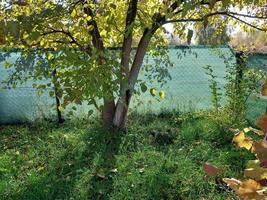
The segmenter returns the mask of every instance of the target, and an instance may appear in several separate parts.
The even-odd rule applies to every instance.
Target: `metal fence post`
[[[236,61],[236,72],[235,77],[236,75],[235,80],[236,78],[235,84],[236,92],[239,93],[241,89],[241,83],[243,78],[245,67],[246,69],[246,65],[244,57],[244,52],[242,51],[240,51],[235,53]]]

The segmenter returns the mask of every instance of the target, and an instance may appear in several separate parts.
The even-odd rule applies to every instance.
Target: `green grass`
[[[200,199],[221,200],[233,195],[220,181],[222,177],[240,177],[246,161],[254,158],[246,150],[238,149],[231,144],[232,135],[224,125],[202,115],[182,116],[165,113],[158,115],[131,115],[129,122],[129,128],[124,131],[116,132],[102,129],[99,122],[74,122],[58,125],[45,123],[32,125],[6,126],[0,127],[0,199],[7,200],[36,200],[49,199],[53,200],[108,199],[173,199],[177,200],[182,199],[191,200]],[[206,177],[201,164],[207,161],[224,168],[224,172],[216,178]],[[174,136],[174,144],[166,145],[160,144],[150,133],[154,131],[167,131]]]

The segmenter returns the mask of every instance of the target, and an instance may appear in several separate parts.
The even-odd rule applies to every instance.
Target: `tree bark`
[[[103,123],[105,127],[111,127],[113,124],[113,119],[116,107],[115,105],[115,101],[114,100],[110,100],[104,99],[104,104],[102,112],[102,115]]]
[[[93,26],[94,28],[90,31],[89,32],[92,37],[92,42],[94,47],[97,51],[99,55],[99,65],[101,65],[105,64],[105,59],[102,55],[102,54],[104,51],[104,46],[96,21],[93,19],[94,17],[94,15],[92,11],[89,7],[85,7],[87,8],[84,8],[85,13],[86,13],[93,18],[91,19],[93,20],[87,22],[88,27],[89,26]],[[113,93],[113,91],[108,91],[108,97],[104,97],[104,103],[102,111],[102,114],[103,124],[108,127],[113,125],[113,119],[115,112],[115,103]]]
[[[130,102],[138,76],[144,57],[146,53],[149,42],[151,38],[151,37],[156,29],[146,29],[139,43],[131,69],[129,73],[129,75],[127,85],[127,89],[122,92],[124,92],[120,97],[117,103],[116,110],[113,122],[114,126],[120,128],[124,128],[126,124],[127,116]]]

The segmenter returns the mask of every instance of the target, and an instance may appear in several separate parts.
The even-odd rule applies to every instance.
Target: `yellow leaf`
[[[25,10],[25,14],[26,16],[30,16],[31,12],[29,7],[26,7]]]
[[[102,30],[100,33],[101,36],[103,37],[107,37],[107,31],[106,30]]]
[[[233,142],[237,144],[237,146],[239,146],[241,148],[247,148],[245,149],[250,150],[253,144],[253,142],[251,138],[250,137],[246,137],[244,132],[242,131],[236,134],[235,135],[233,139]]]
[[[29,37],[29,34],[26,32],[24,32],[23,37],[24,41],[25,40]]]
[[[246,176],[254,179],[258,181],[263,179],[267,179],[267,169],[265,168],[260,167],[260,164],[259,166],[255,168],[251,168],[245,169],[244,174]]]
[[[150,92],[152,96],[156,96],[157,92],[158,91],[154,88],[150,89]]]
[[[246,133],[250,131],[250,128],[245,128],[242,130]]]
[[[49,59],[47,60],[52,60],[54,57],[54,55],[50,53],[49,53],[47,58]]]
[[[76,17],[77,13],[77,12],[74,8],[72,12],[71,11],[71,16],[72,18]]]
[[[72,35],[76,38],[79,38],[81,34],[81,33],[78,32]]]
[[[241,187],[238,189],[237,194],[242,198],[245,200],[260,200],[260,199],[264,200],[264,196],[261,195],[257,192],[260,191],[262,188],[262,186],[257,182],[254,180],[251,179],[243,181]]]
[[[236,192],[236,190],[237,192],[239,188],[242,184],[242,182],[236,179],[232,178],[223,178],[223,180],[227,185],[229,187]]]
[[[65,111],[63,110],[65,109],[61,106],[58,106],[58,110],[61,112]]]
[[[234,190],[235,193],[244,200],[263,200],[265,199],[265,195],[261,193],[262,187],[257,181],[251,179],[243,181],[243,182],[233,178],[223,178],[223,180],[227,185],[229,187]]]
[[[91,16],[87,16],[86,19],[88,21],[89,21],[93,18]]]
[[[91,24],[88,28],[89,31],[92,31],[94,28]]]
[[[45,40],[43,39],[41,39],[40,44],[40,46],[43,46],[41,47],[45,46]]]
[[[249,126],[250,131],[251,131],[259,135],[260,136],[264,136],[264,135],[263,131],[250,127]]]
[[[164,99],[165,97],[165,92],[164,91],[160,91],[159,94],[160,98]]]
[[[38,95],[39,97],[42,96],[43,92],[40,88],[38,91]]]
[[[249,168],[255,168],[260,167],[260,161],[258,160],[249,160],[247,163],[246,167]]]

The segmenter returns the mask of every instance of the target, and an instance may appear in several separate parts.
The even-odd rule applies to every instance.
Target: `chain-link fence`
[[[142,113],[149,112],[157,113],[163,110],[168,110],[193,111],[201,109],[206,109],[211,107],[211,93],[209,87],[209,81],[210,77],[207,74],[205,67],[209,66],[213,69],[213,73],[216,77],[215,80],[224,95],[224,87],[226,83],[227,64],[235,65],[236,61],[234,52],[228,46],[218,47],[208,47],[202,46],[180,47],[173,47],[168,49],[168,56],[173,66],[168,67],[168,72],[171,78],[163,86],[156,81],[156,78],[149,76],[149,72],[143,70],[138,79],[143,80],[147,83],[148,90],[140,95],[135,95],[131,104],[131,110],[135,110]],[[33,81],[28,81],[14,89],[0,89],[0,123],[13,123],[30,120],[31,121],[40,118],[50,118],[56,116],[56,112],[55,99],[49,96],[49,91],[54,88],[47,89],[40,98],[37,94],[37,90],[32,88]],[[257,69],[266,70],[267,55],[251,55],[247,61],[247,66]],[[257,98],[251,98],[249,102],[249,118],[252,119],[260,113],[265,105],[265,100]],[[86,117],[88,112],[91,108],[85,103],[81,106],[79,106],[74,116],[79,117]],[[155,88],[157,93],[161,90],[165,91],[166,96],[163,100],[157,97],[152,97],[149,91],[150,88]],[[146,55],[145,64],[150,64],[159,70],[163,66],[156,66],[155,59],[148,55]],[[8,71],[4,69],[4,61],[0,65],[0,82],[8,76]],[[10,61],[15,60],[18,56],[15,52],[7,59]],[[67,109],[63,112],[65,114],[71,109]]]

